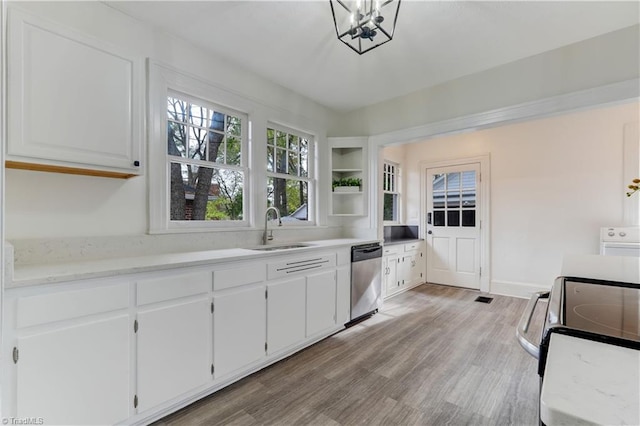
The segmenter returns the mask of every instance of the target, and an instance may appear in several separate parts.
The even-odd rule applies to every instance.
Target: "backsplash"
[[[401,225],[394,225],[392,226],[384,226],[384,241],[386,242],[399,240],[412,239],[419,239],[419,230],[417,225],[413,226]]]
[[[76,238],[26,239],[8,241],[13,248],[14,260],[15,265],[41,264],[82,261],[171,253],[176,253],[257,246],[261,244],[262,230],[248,230],[246,231],[223,231],[181,234],[141,235]],[[321,240],[347,237],[340,227],[319,227],[308,229],[291,229],[274,228],[272,244],[295,242],[306,240]]]

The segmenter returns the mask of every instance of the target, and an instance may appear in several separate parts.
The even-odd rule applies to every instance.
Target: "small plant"
[[[332,183],[332,188],[349,186],[354,187],[360,187],[362,183],[362,179],[358,178],[343,178],[339,179],[334,179]]]
[[[640,190],[640,178],[636,178],[632,180],[632,184],[628,185],[628,187],[627,188],[631,190],[625,194],[629,197]]]

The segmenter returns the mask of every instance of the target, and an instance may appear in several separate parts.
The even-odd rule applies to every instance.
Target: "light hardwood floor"
[[[492,304],[474,302],[479,292],[431,284],[425,284],[385,302],[383,310],[369,319],[318,343],[293,356],[252,375],[159,421],[156,425],[256,425],[260,424],[331,425],[377,424],[404,425],[537,425],[538,378],[537,362],[520,348],[515,338],[515,328],[527,301],[495,295]]]

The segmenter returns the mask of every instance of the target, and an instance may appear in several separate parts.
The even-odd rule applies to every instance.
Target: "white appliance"
[[[640,227],[607,227],[601,228],[600,237],[600,254],[610,256],[629,256],[640,257]]]

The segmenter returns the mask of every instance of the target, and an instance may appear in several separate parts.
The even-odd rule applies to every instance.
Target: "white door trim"
[[[426,195],[426,185],[427,169],[465,164],[476,163],[480,163],[480,181],[478,191],[478,195],[480,202],[479,214],[480,224],[480,266],[481,270],[480,281],[480,291],[485,292],[489,292],[490,288],[491,266],[490,251],[490,207],[491,203],[490,196],[490,154],[486,154],[472,157],[453,158],[431,161],[422,161],[418,163],[421,175],[420,184],[420,217],[421,222],[419,227],[421,234],[419,237],[426,240],[424,221],[426,216],[426,208],[427,204]]]

